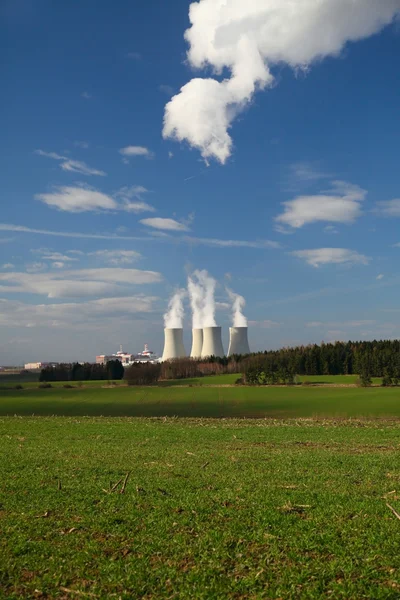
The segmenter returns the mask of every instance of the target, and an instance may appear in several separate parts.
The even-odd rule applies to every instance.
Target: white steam
[[[184,310],[183,301],[186,295],[186,290],[182,289],[178,289],[169,301],[167,313],[164,316],[164,324],[166,328],[182,328],[183,326]]]
[[[215,313],[216,308],[215,301],[215,291],[216,283],[215,279],[210,276],[206,270],[196,270],[192,275],[188,277],[188,289],[193,318],[193,328],[213,327],[216,326]]]
[[[187,55],[190,66],[200,69],[211,67],[218,77],[226,67],[230,72],[230,77],[219,81],[213,78],[194,78],[181,88],[180,93],[174,96],[165,108],[163,136],[181,141],[185,140],[192,146],[199,149],[205,159],[213,157],[223,164],[231,154],[232,140],[228,132],[234,119],[250,102],[255,92],[275,83],[270,68],[279,63],[287,64],[294,69],[306,69],[314,62],[328,56],[337,56],[348,42],[354,42],[370,36],[392,22],[400,12],[400,0],[200,0],[191,4],[189,10],[190,27],[185,33],[185,38],[190,46]]]
[[[244,316],[243,312],[246,302],[244,298],[240,295],[235,293],[227,287],[226,290],[227,292],[232,304],[232,323],[233,327],[247,327],[248,322],[246,317]]]

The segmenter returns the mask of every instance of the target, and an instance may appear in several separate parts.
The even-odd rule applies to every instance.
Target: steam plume
[[[206,270],[196,270],[192,275],[188,277],[188,289],[192,311],[193,319],[193,328],[213,327],[216,326],[215,315],[215,298],[214,298],[216,283],[215,279],[210,276]]]
[[[183,323],[184,313],[183,300],[186,295],[186,290],[182,289],[178,289],[169,301],[167,313],[164,316],[164,323],[166,328],[183,328]]]
[[[248,322],[246,317],[243,314],[243,310],[245,306],[246,302],[244,298],[240,295],[235,293],[228,288],[226,288],[227,292],[232,303],[232,307],[233,327],[247,327]]]

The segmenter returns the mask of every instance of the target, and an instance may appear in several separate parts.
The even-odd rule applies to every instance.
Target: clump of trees
[[[287,360],[280,360],[273,356],[260,354],[250,357],[243,361],[242,368],[242,382],[248,385],[294,385],[296,382],[296,373],[289,364]]]
[[[42,370],[39,377],[39,382],[70,381],[107,380],[121,380],[124,375],[124,368],[122,364],[119,360],[112,360],[105,364],[77,363],[68,363],[60,364],[54,367],[47,367]]]
[[[125,369],[124,379],[130,387],[131,386],[157,385],[160,377],[161,369],[162,365],[158,363],[154,364],[148,363],[135,363]]]

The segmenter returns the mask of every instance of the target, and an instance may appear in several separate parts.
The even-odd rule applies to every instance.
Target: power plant
[[[187,290],[183,288],[177,289],[169,300],[168,309],[164,315],[165,339],[164,350],[161,361],[165,361],[180,358],[187,357],[183,342],[184,300],[189,296],[192,313],[192,343],[190,358],[195,359],[214,357],[223,358],[225,354],[222,342],[221,327],[216,325],[216,320],[215,316],[217,307],[214,295],[217,284],[216,280],[208,274],[207,270],[195,270],[188,278]],[[226,287],[226,291],[231,302],[232,312],[232,326],[230,330],[230,336],[228,356],[239,354],[250,354],[248,339],[247,319],[244,315],[245,298]]]
[[[203,358],[211,356],[220,357],[226,356],[222,344],[221,327],[204,327],[203,330],[203,343],[201,357]]]
[[[249,354],[250,350],[248,340],[248,327],[231,327],[229,331],[230,331],[230,340],[228,352],[228,357],[234,354],[238,355]]]
[[[201,358],[203,345],[203,329],[199,328],[193,328],[192,331],[192,345],[190,357],[196,359]]]
[[[162,357],[162,361],[165,361],[177,358],[182,358],[187,356],[184,346],[183,341],[183,328],[164,328],[164,334],[165,338],[164,349]]]

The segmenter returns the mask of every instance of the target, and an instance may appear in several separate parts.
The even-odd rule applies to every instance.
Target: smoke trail
[[[232,307],[233,327],[247,327],[248,322],[246,317],[243,314],[243,310],[245,306],[246,302],[244,298],[238,294],[234,293],[233,291],[226,287],[226,290],[232,303]]]
[[[215,315],[215,298],[214,298],[216,283],[215,279],[210,276],[206,270],[196,270],[192,275],[188,277],[188,290],[191,304],[193,319],[193,328],[211,327],[216,326]]]
[[[164,323],[166,328],[183,328],[183,323],[184,313],[183,300],[186,295],[186,290],[182,289],[178,289],[169,301],[167,313],[164,316]]]

